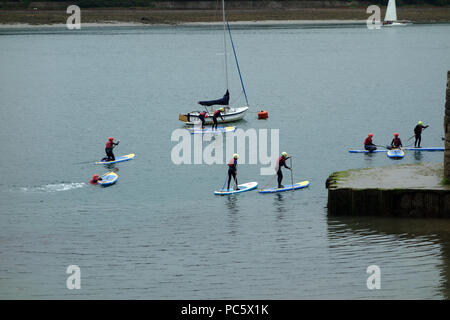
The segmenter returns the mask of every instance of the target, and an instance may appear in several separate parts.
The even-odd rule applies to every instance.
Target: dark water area
[[[269,28],[241,27],[232,32],[250,104],[245,119],[234,124],[240,129],[279,129],[280,150],[293,154],[294,181],[310,180],[310,187],[290,193],[262,195],[255,191],[227,197],[214,196],[213,191],[222,187],[227,171],[226,164],[175,165],[171,158],[173,130],[183,128],[177,114],[197,109],[196,101],[221,97],[225,89],[221,51],[222,33],[217,27],[88,28],[73,32],[54,29],[0,29],[0,138],[3,155],[0,161],[0,298],[61,299],[415,299],[449,299],[450,222],[445,220],[327,217],[325,180],[333,172],[347,169],[424,162],[443,162],[443,152],[406,153],[404,160],[394,162],[383,153],[369,155],[348,153],[349,148],[360,148],[367,133],[374,132],[374,143],[387,145],[396,131],[407,145],[417,120],[430,125],[423,133],[422,146],[442,146],[446,74],[450,67],[450,25],[412,26],[371,31],[361,26],[334,28],[273,27]],[[93,163],[103,157],[105,141],[110,135],[121,140],[115,155],[135,153],[136,159],[116,165],[119,182],[103,189],[88,185],[91,176],[108,170]],[[258,181],[261,186],[275,184],[270,176],[260,175],[260,164],[239,164],[238,182]],[[232,53],[229,57],[231,102],[236,105],[244,103]],[[77,264],[81,269],[81,290],[66,289],[66,267]],[[367,290],[367,266],[378,265],[381,270],[381,290]],[[258,121],[255,113],[262,109],[269,111],[269,120]]]

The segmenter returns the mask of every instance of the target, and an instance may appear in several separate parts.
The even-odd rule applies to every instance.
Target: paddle
[[[291,170],[291,182],[292,190],[295,191],[293,181],[294,181],[293,179],[293,175],[292,168],[293,170],[292,163],[292,155],[290,158],[290,163],[291,167],[290,172]]]
[[[410,141],[411,139],[415,137],[415,134],[409,138],[408,139],[406,142]],[[428,126],[422,129],[424,130],[421,131],[424,131],[427,127],[428,129]]]

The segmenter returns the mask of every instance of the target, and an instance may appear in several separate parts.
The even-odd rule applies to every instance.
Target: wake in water
[[[21,187],[20,190],[24,192],[54,192],[65,191],[84,187],[84,186],[88,184],[84,183],[75,182],[73,183],[66,183],[50,184],[34,187]]]

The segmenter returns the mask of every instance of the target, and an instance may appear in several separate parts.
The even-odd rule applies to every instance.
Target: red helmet
[[[113,141],[115,139],[113,137],[109,137],[108,139],[109,141]]]
[[[369,137],[373,137],[373,133],[369,133],[368,135]]]
[[[397,137],[400,135],[398,133],[394,133],[394,136]]]
[[[97,178],[100,176],[98,174],[94,174],[92,178],[93,179]]]
[[[207,113],[205,114],[205,118],[208,118],[209,117]]]

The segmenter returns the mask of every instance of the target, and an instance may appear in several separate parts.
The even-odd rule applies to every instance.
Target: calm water
[[[325,180],[331,172],[351,168],[426,161],[442,162],[443,153],[408,154],[402,161],[392,162],[383,154],[368,156],[347,153],[348,148],[361,148],[366,133],[373,132],[375,143],[387,144],[396,130],[405,142],[419,119],[432,126],[424,132],[423,146],[442,146],[446,73],[450,66],[450,25],[434,25],[370,31],[363,27],[329,28],[271,27],[236,28],[233,33],[251,107],[244,121],[237,123],[239,128],[280,128],[280,148],[294,155],[294,180],[311,180],[310,188],[291,193],[264,196],[254,191],[231,197],[215,197],[212,192],[221,187],[226,175],[226,165],[174,165],[170,159],[172,130],[182,127],[177,113],[194,110],[198,100],[220,97],[224,92],[220,29],[210,27],[130,28],[88,28],[73,32],[52,29],[0,30],[0,132],[2,156],[0,163],[0,298],[14,298],[237,299],[315,299],[322,298],[375,299],[448,299],[450,294],[450,221],[327,217]],[[136,160],[118,165],[120,179],[116,185],[103,189],[87,184],[93,173],[104,173],[105,169],[86,162],[100,160],[108,135],[122,140],[115,154],[136,153]],[[271,177],[259,175],[260,165],[240,165],[239,182],[256,181],[265,186]],[[381,290],[366,289],[366,267],[376,263],[382,271]],[[66,290],[66,267],[73,264],[81,267],[81,290]],[[241,102],[239,82],[230,54],[230,100]],[[256,121],[257,110],[269,110],[269,121]]]

